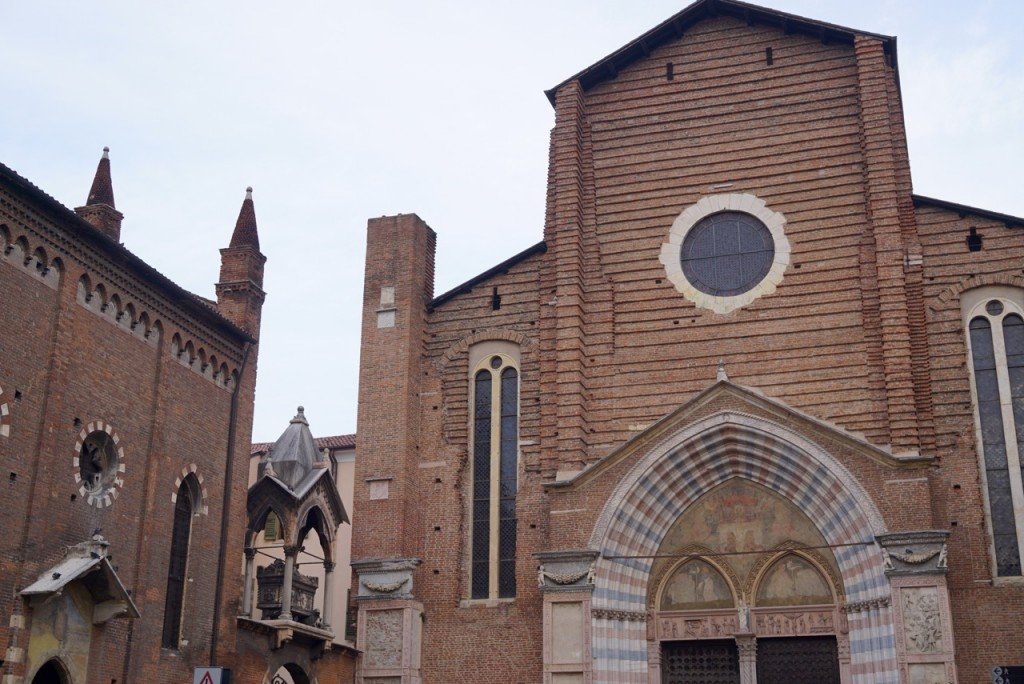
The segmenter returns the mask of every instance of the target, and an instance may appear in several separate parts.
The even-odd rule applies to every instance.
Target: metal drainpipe
[[[223,594],[223,586],[227,545],[224,536],[229,527],[231,507],[231,474],[233,467],[238,400],[252,347],[252,343],[246,341],[239,371],[239,380],[232,392],[227,440],[227,450],[224,475],[224,500],[222,510],[220,550],[216,579],[216,595],[211,636],[210,667],[217,665],[217,649],[219,641],[219,624]]]

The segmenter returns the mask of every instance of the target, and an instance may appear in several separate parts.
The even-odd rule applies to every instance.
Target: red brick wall
[[[1021,228],[1009,228],[1003,222],[925,205],[916,210],[924,256],[925,295],[937,446],[942,465],[933,474],[935,526],[950,529],[949,584],[961,682],[983,681],[990,676],[992,665],[1019,663],[1024,646],[1024,635],[1012,626],[1024,603],[1024,586],[993,586],[994,571],[990,559],[990,536],[986,526],[967,360],[967,350],[959,294],[974,287],[997,284],[1024,287],[1019,266],[1024,256]],[[982,251],[969,252],[965,241],[971,226],[984,236]]]
[[[366,483],[357,475],[355,520],[376,519],[369,535],[359,522],[353,536],[366,539],[355,556],[415,555],[423,558],[414,593],[425,605],[423,681],[539,681],[541,604],[535,585],[535,551],[587,546],[598,512],[631,463],[625,460],[581,488],[545,493],[540,485],[562,471],[595,462],[714,382],[717,363],[724,360],[730,379],[881,445],[935,457],[929,465],[886,466],[822,435],[817,436],[869,491],[891,530],[950,529],[949,575],[961,681],[981,681],[996,661],[1014,662],[1024,643],[1012,629],[1024,588],[992,588],[959,301],[960,290],[999,281],[1022,286],[1020,234],[997,222],[913,205],[904,124],[895,73],[880,41],[865,36],[848,46],[722,17],[707,20],[586,92],[573,81],[559,88],[551,143],[544,253],[536,254],[438,306],[427,318],[421,351],[412,330],[405,354],[419,362],[415,395],[396,396],[401,387],[376,346],[377,278],[392,257],[370,245],[364,315],[359,442],[370,445],[392,428],[364,418],[366,396],[376,415],[394,413],[415,433],[412,448],[392,451],[407,479],[392,486],[416,493],[418,516],[391,523],[383,504],[366,501]],[[517,599],[497,607],[459,607],[467,597],[468,347],[485,340],[515,341],[522,351]],[[675,291],[658,257],[675,216],[701,198],[716,193],[751,193],[785,216],[792,257],[778,291],[728,315],[697,308]],[[969,254],[963,241],[969,224],[985,235],[985,250]],[[430,295],[423,285],[409,280],[409,307]],[[490,306],[494,286],[502,298],[499,311]],[[665,63],[674,64],[674,79],[666,80]],[[498,253],[480,269],[508,256]]]
[[[27,629],[14,634],[8,627],[11,612],[24,612],[16,593],[62,557],[64,547],[86,540],[97,527],[110,543],[111,561],[142,614],[138,620],[116,619],[94,630],[88,681],[190,681],[192,666],[209,664],[214,610],[221,604],[220,648],[225,652],[234,651],[240,565],[255,368],[255,349],[242,376],[235,422],[234,467],[225,483],[225,467],[233,390],[212,376],[222,362],[231,370],[241,370],[244,338],[195,317],[115,256],[76,240],[64,226],[78,219],[39,206],[19,193],[0,187],[0,221],[15,240],[21,236],[63,262],[58,291],[48,286],[9,257],[0,257],[0,384],[11,409],[11,437],[0,439],[4,478],[0,522],[8,531],[0,544],[0,641],[26,648]],[[193,463],[202,479],[206,513],[193,519],[183,623],[183,646],[179,652],[160,649],[176,479]],[[94,420],[111,424],[124,451],[124,484],[110,508],[91,507],[79,493],[73,461],[81,430]],[[100,313],[100,293],[87,305],[79,295],[79,278],[86,273],[92,290],[102,283],[108,297],[116,293],[123,306],[130,302],[140,323],[130,330],[131,312],[116,322],[113,309]],[[171,353],[172,339],[176,334],[218,361],[203,374],[198,359],[190,369]],[[224,590],[217,595],[217,568],[223,553],[227,559]],[[232,512],[227,530],[222,524],[222,508],[229,499]],[[6,672],[27,675],[22,666],[8,662]]]

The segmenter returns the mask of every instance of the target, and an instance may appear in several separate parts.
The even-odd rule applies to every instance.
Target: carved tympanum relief
[[[660,608],[664,610],[693,610],[731,607],[735,603],[729,586],[722,574],[708,562],[695,559],[684,563],[676,569],[663,590]]]
[[[759,583],[756,604],[760,606],[807,605],[831,604],[834,600],[830,588],[818,569],[805,559],[795,554],[788,554],[772,564]]]
[[[838,566],[824,538],[810,519],[792,503],[763,486],[737,478],[728,481],[710,491],[681,515],[665,537],[652,570],[652,593],[649,607],[664,610],[689,610],[722,608],[743,603],[752,607],[832,604],[843,597]]]
[[[943,635],[938,594],[936,587],[921,587],[917,588],[907,588],[902,591],[902,603],[905,638],[908,654],[928,654],[941,652]]]

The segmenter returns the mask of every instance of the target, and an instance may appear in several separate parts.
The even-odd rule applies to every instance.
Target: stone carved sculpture
[[[909,652],[921,654],[940,652],[943,634],[937,594],[934,588],[908,589],[903,592],[903,619],[907,647]]]
[[[408,581],[408,578],[403,578],[397,581],[388,583],[377,583],[366,580],[363,581],[364,586],[368,589],[374,592],[387,594],[395,592],[405,585]]]

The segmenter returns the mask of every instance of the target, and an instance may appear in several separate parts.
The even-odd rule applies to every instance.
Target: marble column
[[[414,590],[415,571],[422,562],[417,558],[356,560],[351,564],[356,576],[357,632],[356,648],[362,653],[357,661],[356,684],[384,682],[391,684],[419,684],[422,652],[423,606],[415,597]]]
[[[544,684],[563,681],[590,682],[592,665],[591,645],[592,639],[592,594],[594,587],[594,564],[599,552],[587,549],[541,552],[533,554],[540,564],[538,571],[538,584],[543,597],[543,644],[542,648]]]
[[[324,589],[323,598],[324,602],[322,616],[322,628],[331,632],[331,627],[333,615],[333,572],[335,568],[335,563],[331,561],[324,561]]]
[[[297,556],[302,550],[302,546],[289,546],[284,546],[285,558],[285,563],[282,587],[281,590],[281,612],[278,619],[285,620],[293,620],[293,616],[291,612],[294,568]]]
[[[882,550],[886,573],[892,589],[892,609],[895,620],[896,647],[902,681],[955,684],[957,680],[951,610],[946,578],[947,566],[947,551],[946,542],[949,532],[944,530],[923,530],[880,535],[875,538]]]
[[[242,615],[246,617],[252,617],[252,585],[254,562],[254,558],[256,554],[256,549],[251,547],[244,548],[245,559],[244,582],[242,604]]]
[[[757,684],[757,673],[756,669],[757,655],[757,641],[755,636],[752,634],[738,634],[734,637],[738,647],[740,680],[740,684]]]

